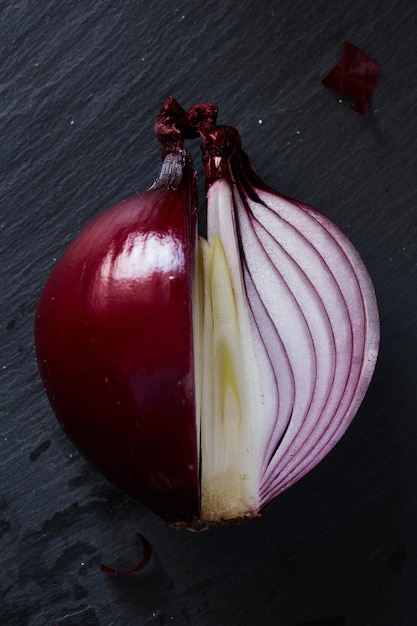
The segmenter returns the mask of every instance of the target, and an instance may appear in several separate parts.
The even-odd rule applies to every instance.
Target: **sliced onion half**
[[[373,284],[361,258],[351,242],[332,222],[315,210],[271,190],[259,179],[242,149],[235,129],[210,125],[200,127],[207,177],[207,242],[202,242],[205,286],[204,323],[205,350],[202,383],[203,395],[201,425],[202,439],[202,481],[203,517],[228,517],[227,507],[242,516],[255,514],[273,498],[305,475],[331,450],[349,426],[363,399],[375,367],[379,343],[379,316]],[[222,390],[216,404],[210,405],[204,396],[214,384],[214,388]],[[210,503],[205,509],[205,495]]]

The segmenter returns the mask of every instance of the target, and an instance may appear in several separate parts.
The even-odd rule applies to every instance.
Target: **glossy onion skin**
[[[52,406],[65,431],[81,451],[109,480],[169,522],[180,520],[190,522],[199,517],[199,469],[194,382],[191,289],[195,240],[195,212],[190,201],[189,184],[184,179],[177,189],[161,187],[128,198],[101,214],[81,232],[56,265],[42,293],[36,313],[35,338],[39,368]]]

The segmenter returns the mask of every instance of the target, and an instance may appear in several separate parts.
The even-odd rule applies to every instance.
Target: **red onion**
[[[373,285],[359,254],[341,231],[319,212],[275,192],[259,179],[241,145],[236,129],[214,124],[218,108],[208,104],[195,106],[186,114],[172,98],[162,110],[155,130],[164,145],[162,172],[151,190],[120,203],[95,219],[77,238],[56,266],[41,297],[36,316],[36,344],[39,366],[54,410],[70,437],[108,478],[170,522],[191,527],[204,523],[231,523],[257,515],[268,502],[311,470],[340,439],[360,406],[374,370],[379,344],[379,318]],[[200,238],[198,259],[195,263],[195,174],[181,138],[200,134],[207,180],[207,238]]]

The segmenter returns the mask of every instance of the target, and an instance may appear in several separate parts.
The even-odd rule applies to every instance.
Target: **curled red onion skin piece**
[[[101,564],[100,571],[110,576],[122,576],[131,575],[140,571],[144,569],[148,564],[151,559],[153,553],[153,549],[151,545],[144,535],[138,534],[138,536],[141,540],[142,544],[142,557],[137,564],[133,567],[126,570],[122,570],[109,566],[105,564]]]
[[[191,523],[198,518],[200,510],[198,444],[194,383],[192,292],[197,205],[194,169],[189,156],[175,137],[175,128],[162,165],[161,173],[152,189],[125,199],[101,214],[82,231],[56,264],[41,295],[35,316],[35,340],[38,365],[53,409],[67,434],[86,457],[111,481],[128,494],[146,505],[168,522],[184,521]]]
[[[378,63],[366,53],[362,50],[345,40],[343,54],[341,60],[322,80],[323,85],[341,94],[346,95],[355,99],[351,106],[357,112],[361,115],[365,115],[367,107],[376,89],[378,73]]]

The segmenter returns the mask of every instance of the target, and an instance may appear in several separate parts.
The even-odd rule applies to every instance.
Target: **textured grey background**
[[[60,1],[6,0],[0,2],[1,58],[0,91],[0,269],[1,275],[0,324],[0,623],[9,626],[131,626],[167,624],[206,626],[276,625],[281,626],[409,626],[417,624],[417,549],[416,222],[416,5],[414,1],[276,0],[261,2],[148,2],[133,0]],[[33,349],[33,316],[39,293],[55,261],[78,231],[100,210],[136,190],[146,190],[158,172],[160,147],[153,136],[153,120],[162,103],[171,93],[186,107],[209,99],[220,106],[219,122],[237,125],[256,169],[271,186],[319,209],[345,230],[360,251],[375,282],[381,309],[382,347],[375,376],[359,415],[342,441],[312,473],[272,503],[260,518],[235,529],[212,529],[203,533],[176,532],[113,488],[82,459],[63,434],[48,405],[38,374]],[[320,80],[341,56],[344,38],[363,48],[381,63],[379,84],[367,116],[361,117],[350,109],[348,102],[322,87]],[[109,579],[98,571],[101,562],[120,565],[133,563],[140,550],[135,534],[144,533],[156,550],[149,569],[131,578]],[[191,148],[198,164],[198,144]]]

